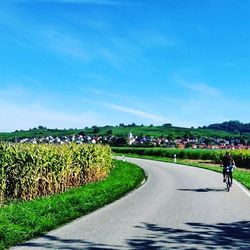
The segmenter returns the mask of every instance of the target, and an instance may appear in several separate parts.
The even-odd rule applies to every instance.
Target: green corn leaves
[[[0,204],[9,200],[17,199],[22,200],[29,200],[37,197],[46,196],[61,192],[67,189],[75,187],[105,178],[112,168],[112,158],[111,149],[107,146],[85,144],[87,145],[78,145],[74,144],[66,145],[44,145],[22,144],[12,144],[0,143]]]

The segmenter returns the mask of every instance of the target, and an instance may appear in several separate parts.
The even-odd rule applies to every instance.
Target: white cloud
[[[114,110],[120,111],[126,113],[127,113],[141,117],[152,120],[153,121],[161,122],[165,122],[168,120],[165,117],[154,114],[147,112],[126,107],[112,104],[105,103],[103,104],[110,108]]]

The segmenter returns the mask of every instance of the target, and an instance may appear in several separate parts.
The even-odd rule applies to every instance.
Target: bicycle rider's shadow
[[[196,189],[178,189],[176,190],[181,191],[196,192],[223,192],[227,190],[224,188],[198,188]]]

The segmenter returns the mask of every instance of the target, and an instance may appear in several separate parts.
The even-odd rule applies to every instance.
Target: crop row
[[[83,185],[84,184],[102,179],[109,173],[112,167],[112,157],[111,150],[108,146],[94,145],[76,145],[72,144],[68,145],[43,145],[21,144],[12,144],[0,143],[0,204],[6,201],[15,199],[30,200],[37,197],[46,196],[53,194],[62,192],[67,189]]]
[[[191,159],[210,160],[214,162],[215,163],[219,163],[222,157],[225,153],[227,151],[223,150],[199,149],[177,149],[155,148],[131,148],[115,147],[111,150],[116,153],[127,154],[135,154],[142,155],[157,156],[169,158],[174,158],[174,155],[175,156],[180,159]],[[250,169],[250,150],[230,150],[230,152],[235,161],[237,167],[243,168]]]

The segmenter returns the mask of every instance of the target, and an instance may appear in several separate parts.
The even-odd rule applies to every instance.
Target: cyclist
[[[221,165],[223,168],[223,182],[227,181],[226,180],[225,178],[226,172],[226,170],[229,166],[230,170],[229,175],[230,176],[231,184],[232,186],[233,180],[232,176],[233,168],[237,167],[235,165],[235,164],[234,160],[229,152],[225,152],[227,153],[222,157],[221,161]]]

